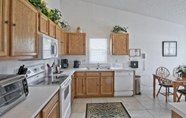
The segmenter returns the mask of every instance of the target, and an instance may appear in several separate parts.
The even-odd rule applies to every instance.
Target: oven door
[[[61,87],[60,92],[61,90],[60,101],[61,101],[60,106],[61,110],[60,111],[60,118],[68,118],[69,117],[71,113],[71,78],[69,79],[68,77],[67,79],[68,81],[63,85]]]

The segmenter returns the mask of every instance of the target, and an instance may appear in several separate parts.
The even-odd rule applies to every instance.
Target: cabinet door
[[[56,32],[56,25],[53,21],[49,20],[49,36],[53,37],[54,38],[55,38]]]
[[[67,42],[66,44],[67,39],[67,35],[62,29],[61,33],[62,37],[61,35],[61,54],[63,55],[67,54]]]
[[[7,51],[8,53],[8,47],[9,31],[9,21],[10,23],[9,18],[9,7],[10,7],[8,3],[9,3],[9,0],[0,0],[0,57],[2,56],[6,56],[8,55]]]
[[[24,0],[12,0],[11,3],[11,42],[11,56],[36,56],[38,51],[37,51],[38,33],[38,12],[28,1]]]
[[[48,35],[49,29],[48,25],[49,27],[48,23],[49,25],[48,20],[48,19],[44,14],[40,13],[39,14],[39,30],[40,32]]]
[[[85,45],[86,41],[85,43],[86,38],[86,34],[84,33],[69,33],[68,36],[68,54],[73,55],[85,55],[86,51],[85,50]]]
[[[57,102],[52,109],[48,115],[47,118],[59,118],[59,103]]]
[[[86,77],[86,95],[99,95],[99,87],[100,89],[99,81],[99,77]]]
[[[75,88],[76,94],[76,96],[80,96],[85,95],[85,78],[83,77],[76,77],[76,81],[75,79],[76,83],[76,87]]]
[[[113,77],[101,77],[101,94],[104,95],[104,94],[109,95],[113,95],[114,88],[113,79],[114,81]]]
[[[61,55],[61,28],[57,26],[56,27],[56,38],[58,41],[58,55]]]
[[[128,55],[128,49],[129,51],[128,46],[128,34],[112,34],[112,54],[115,55]]]

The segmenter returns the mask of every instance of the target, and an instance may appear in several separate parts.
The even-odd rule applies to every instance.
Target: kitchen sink
[[[87,67],[87,70],[110,70],[110,68],[108,67],[99,68],[93,67]]]

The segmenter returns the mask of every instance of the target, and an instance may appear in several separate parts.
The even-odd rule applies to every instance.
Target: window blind
[[[107,63],[107,39],[105,38],[90,38],[89,41],[89,63]]]

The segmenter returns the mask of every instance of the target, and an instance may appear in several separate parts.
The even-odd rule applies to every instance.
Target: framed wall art
[[[167,57],[177,56],[177,41],[163,41],[162,44],[162,56]]]

